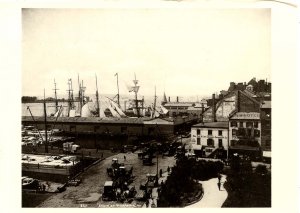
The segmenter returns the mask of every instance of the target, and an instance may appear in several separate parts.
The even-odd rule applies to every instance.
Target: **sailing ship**
[[[157,106],[156,102],[157,98],[156,93],[156,86],[155,89],[154,103],[150,106],[145,105],[144,97],[140,98],[138,96],[139,88],[140,90],[139,82],[136,78],[136,73],[134,76],[133,85],[127,86],[129,93],[134,93],[134,98],[129,99],[124,101],[124,109],[121,108],[120,103],[119,86],[118,73],[114,74],[117,78],[117,95],[113,98],[105,97],[105,100],[100,102],[100,98],[98,88],[98,82],[97,75],[95,75],[96,87],[95,97],[96,97],[95,101],[90,101],[85,95],[86,88],[83,83],[83,80],[80,81],[78,74],[78,96],[74,101],[73,87],[72,83],[72,79],[68,79],[68,102],[67,111],[63,106],[59,106],[57,100],[57,90],[55,80],[54,81],[55,108],[55,113],[51,116],[58,117],[98,117],[102,118],[113,117],[119,118],[134,117],[149,117],[154,118],[166,115],[167,111],[163,106]]]

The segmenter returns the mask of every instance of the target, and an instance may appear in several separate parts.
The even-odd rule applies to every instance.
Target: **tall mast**
[[[68,117],[70,115],[70,111],[72,108],[71,93],[71,79],[68,79],[68,91],[67,89],[68,93],[68,107],[69,105],[68,113]]]
[[[153,118],[155,116],[156,106],[156,97],[157,99],[156,92],[156,87],[155,85],[155,90],[154,101],[154,105],[153,114]]]
[[[74,106],[74,101],[73,92],[72,83],[72,79],[70,79],[70,83],[71,97],[71,108],[75,107]]]
[[[44,118],[45,132],[45,153],[48,153],[48,145],[47,130],[47,120],[46,107],[45,92],[45,88],[44,91]]]
[[[135,86],[134,87],[135,96],[136,108],[137,112],[137,116],[140,117],[140,111],[139,113],[138,103],[137,94],[139,87],[138,89],[137,83],[138,85],[138,80],[136,80],[136,75],[134,72],[135,79],[133,81]]]
[[[83,85],[83,79],[82,81],[81,93],[82,95],[81,94],[82,100],[82,107],[85,103],[84,96],[85,89],[86,89]]]
[[[97,80],[97,76],[95,73],[96,81],[96,98],[97,110],[96,108],[98,115],[99,118],[100,116],[100,111],[99,98],[98,89]]]
[[[56,83],[54,78],[54,89],[53,89],[55,92],[55,108],[57,113],[58,109],[58,106],[57,93],[56,91],[58,90],[56,87]]]
[[[79,102],[79,107],[80,117],[81,115],[81,111],[82,107],[81,102],[81,87],[79,77],[79,73],[78,75],[78,84],[79,92],[78,96]]]
[[[117,88],[118,92],[117,95],[118,106],[120,107],[120,102],[119,98],[120,98],[119,94],[119,90],[118,77],[118,73],[116,73],[115,76],[117,76]]]
[[[81,95],[82,107],[84,104],[84,92],[83,87],[84,89],[83,84],[83,80],[80,82],[82,82],[81,85]]]

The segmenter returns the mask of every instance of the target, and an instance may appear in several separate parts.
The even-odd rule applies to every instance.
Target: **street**
[[[140,184],[147,180],[146,175],[148,173],[156,174],[157,169],[156,162],[156,158],[153,158],[153,166],[143,166],[142,162],[135,153],[120,153],[113,156],[111,156],[91,167],[84,172],[78,177],[82,180],[82,183],[78,186],[67,187],[66,191],[61,193],[55,194],[44,201],[38,207],[107,207],[142,207],[143,203],[134,200],[131,204],[125,203],[119,203],[115,201],[102,201],[101,196],[103,192],[103,186],[106,180],[112,180],[108,176],[106,172],[106,168],[110,166],[112,162],[112,158],[118,158],[119,162],[124,164],[133,166],[133,173],[134,179],[133,184],[138,192],[139,190]],[[158,170],[162,169],[165,173],[168,166],[172,167],[175,163],[175,157],[163,157],[159,156],[158,159],[159,165]],[[124,160],[124,155],[126,156],[126,160]]]

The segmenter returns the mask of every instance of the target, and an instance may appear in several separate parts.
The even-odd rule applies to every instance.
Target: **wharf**
[[[190,127],[198,121],[198,117],[190,115],[190,116],[159,118],[139,118],[135,117],[123,118],[109,118],[87,117],[47,117],[47,129],[50,129],[54,127],[61,130],[66,133],[77,134],[101,134],[135,136],[151,136],[160,135],[162,136],[173,135],[182,130],[189,130]],[[33,121],[32,117],[28,116],[22,116],[22,125],[37,125],[38,129],[45,129],[44,116],[35,116]]]

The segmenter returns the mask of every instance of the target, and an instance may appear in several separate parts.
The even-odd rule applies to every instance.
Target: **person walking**
[[[221,191],[220,187],[221,189],[221,182],[219,182],[217,183],[219,190],[220,191]]]
[[[218,173],[218,181],[221,182],[221,179],[222,177],[220,173]]]
[[[170,172],[170,167],[168,165],[167,171],[169,175]]]
[[[160,177],[162,177],[162,169],[160,169]]]
[[[126,161],[126,156],[124,154],[124,161]]]

